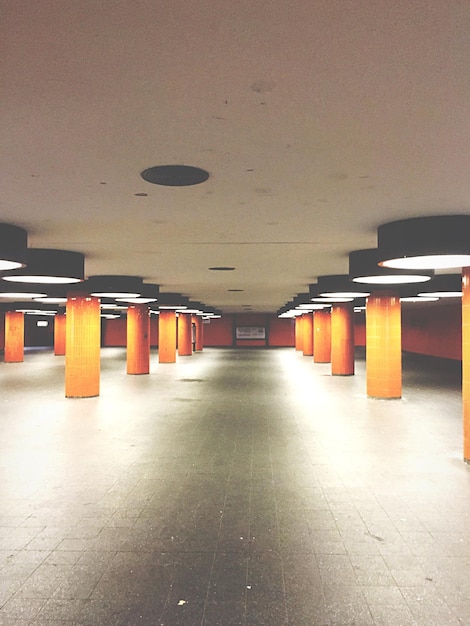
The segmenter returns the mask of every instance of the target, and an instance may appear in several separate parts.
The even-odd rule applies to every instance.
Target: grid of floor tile
[[[420,359],[405,359],[403,400],[395,401],[370,400],[365,395],[364,362],[359,358],[355,377],[330,377],[329,365],[317,364],[293,350],[206,350],[171,365],[160,365],[154,353],[149,376],[126,376],[124,350],[103,350],[101,397],[77,401],[63,398],[63,358],[40,352],[27,354],[25,364],[0,364],[0,625],[32,624],[36,626],[161,625],[378,626],[450,626],[470,623],[470,469],[461,460],[461,407],[459,371]]]

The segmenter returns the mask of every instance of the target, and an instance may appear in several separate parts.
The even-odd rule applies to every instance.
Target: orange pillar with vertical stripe
[[[354,374],[354,332],[353,309],[352,305],[348,303],[337,303],[332,306],[331,315],[331,357],[332,375],[337,375],[346,376]]]
[[[137,304],[128,306],[127,317],[127,374],[139,375],[142,374],[148,374],[150,370],[150,318],[149,307],[145,304]]]
[[[159,319],[159,349],[158,351],[160,363],[176,363],[176,347],[177,335],[176,312],[173,310],[160,310]]]
[[[184,313],[179,313],[178,318],[178,356],[188,356],[192,355],[192,315]]]
[[[331,362],[331,319],[330,312],[326,310],[317,310],[314,315],[314,363],[327,363]]]
[[[4,361],[7,363],[24,362],[24,313],[15,311],[9,311],[5,313],[5,334]]]
[[[303,331],[302,327],[303,321],[303,315],[298,315],[295,319],[295,347],[296,351],[303,351]]]
[[[462,392],[463,414],[463,455],[466,463],[470,463],[470,267],[463,268],[462,285],[462,290],[463,294],[462,301]]]
[[[369,397],[389,399],[401,398],[402,392],[401,328],[401,306],[399,292],[383,290],[372,293],[368,298],[366,308],[366,365],[367,393]]]
[[[56,314],[54,318],[54,354],[57,356],[62,356],[66,354],[66,314]]]
[[[195,347],[195,351],[203,351],[203,321],[201,315],[195,315],[193,318],[196,328]]]
[[[313,356],[313,314],[310,312],[302,315],[303,321],[302,319],[303,347],[303,356]]]
[[[71,398],[81,398],[98,396],[100,391],[100,340],[101,336],[100,309],[100,303],[99,299],[80,292],[70,292],[67,297],[66,316],[67,314],[66,332],[65,379],[65,396]]]

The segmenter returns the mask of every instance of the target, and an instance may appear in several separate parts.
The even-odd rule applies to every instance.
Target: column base
[[[383,400],[401,400],[402,398],[402,396],[391,397],[375,396],[368,395],[367,397],[370,399]]]
[[[100,394],[98,393],[93,395],[79,396],[74,396],[66,395],[65,397],[69,399],[79,399],[94,398],[99,397]]]

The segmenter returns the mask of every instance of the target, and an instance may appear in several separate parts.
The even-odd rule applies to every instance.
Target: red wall
[[[295,347],[295,323],[293,319],[282,319],[275,317],[270,319],[269,334],[269,346],[276,347]]]
[[[5,315],[2,311],[0,314],[0,349],[4,350],[5,340]]]
[[[366,342],[366,335],[365,316],[365,312],[358,312],[354,314],[354,340],[355,346],[365,346]]]
[[[209,347],[229,347],[233,345],[233,323],[232,316],[227,315],[220,318],[210,320],[203,324],[203,345]]]
[[[126,347],[127,343],[127,317],[122,318],[103,320],[102,329],[102,345],[106,347]],[[150,343],[151,347],[158,347],[158,317],[153,315],[150,319]]]
[[[461,360],[462,356],[461,311],[461,302],[453,300],[442,304],[418,305],[402,305],[402,350],[432,356]]]
[[[204,346],[213,347],[294,347],[294,322],[290,319],[279,319],[276,315],[262,314],[230,314],[218,319],[214,319],[204,324]],[[263,326],[266,330],[266,339],[262,340],[244,340],[235,338],[235,330],[237,326]]]
[[[123,317],[124,318],[110,319],[104,319],[102,325],[102,345],[108,347],[120,346],[118,347],[126,346],[127,340],[127,318]]]

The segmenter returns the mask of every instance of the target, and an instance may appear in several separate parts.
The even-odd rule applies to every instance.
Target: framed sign
[[[264,340],[266,337],[266,331],[265,327],[259,326],[237,326],[236,329],[236,339],[259,339]]]

